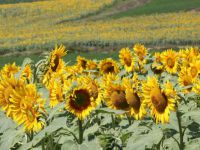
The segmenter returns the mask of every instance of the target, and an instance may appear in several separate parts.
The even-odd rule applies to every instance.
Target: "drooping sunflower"
[[[10,107],[12,111],[12,116],[13,120],[17,122],[19,125],[23,123],[24,123],[24,129],[28,132],[32,131],[36,131],[36,132],[40,130],[44,124],[44,122],[40,121],[40,117],[42,116],[39,111],[43,111],[44,113],[44,107],[45,101],[37,91],[36,86],[33,84],[27,84],[20,88],[15,89],[11,95],[10,102],[11,102],[11,106]]]
[[[169,118],[170,110],[174,111],[177,109],[175,108],[176,102],[176,93],[173,88],[173,87],[170,82],[168,82],[164,84],[165,88],[161,88],[158,81],[156,77],[148,77],[146,82],[143,82],[142,91],[143,91],[144,101],[150,109],[151,111],[151,115],[155,118],[156,122],[157,123],[161,122],[162,123],[167,123],[169,122]]]
[[[14,89],[22,87],[24,84],[23,80],[18,80],[13,77],[4,77],[3,80],[0,80],[0,105],[1,109],[2,109],[7,112],[6,113],[9,117],[12,110],[11,107],[10,109],[11,103],[10,98],[14,90]]]
[[[134,52],[134,54],[137,58],[138,57],[139,60],[141,61],[145,60],[144,59],[147,55],[147,50],[145,46],[141,44],[135,44],[133,48]]]
[[[151,67],[154,73],[157,74],[161,74],[163,72],[164,68],[162,63],[161,62],[161,54],[157,52],[154,54],[154,62],[153,62]]]
[[[135,61],[131,53],[131,50],[128,48],[122,48],[119,53],[119,56],[121,64],[124,65],[125,68],[127,72],[130,72],[134,70],[134,65]]]
[[[70,112],[76,116],[81,120],[82,120],[89,115],[91,111],[95,109],[97,105],[90,87],[87,86],[89,85],[83,84],[85,83],[81,80],[73,81],[71,80],[70,82],[68,81],[66,86],[64,86],[69,88],[64,90],[68,91],[67,92],[66,100],[66,104],[65,106],[66,110]]]
[[[136,120],[141,119],[146,115],[146,103],[145,105],[144,100],[141,94],[141,93],[137,87],[136,88],[134,82],[130,82],[133,81],[128,78],[123,78],[122,83],[125,88],[125,96],[126,100],[129,105],[130,109],[130,114],[133,115]]]
[[[22,71],[21,75],[20,76],[21,79],[25,80],[29,80],[30,81],[32,77],[32,72],[30,64],[27,64]]]
[[[49,60],[49,64],[44,74],[43,81],[43,85],[44,83],[47,87],[49,83],[49,80],[51,79],[52,75],[56,74],[59,75],[63,73],[65,64],[62,58],[62,57],[66,55],[66,51],[64,46],[62,45],[59,47],[55,46],[57,47],[50,53]]]
[[[6,77],[11,77],[15,74],[19,72],[20,69],[21,68],[17,66],[15,62],[12,64],[7,64],[2,68],[1,72],[1,76]]]
[[[119,68],[117,62],[110,58],[106,58],[108,59],[101,60],[98,66],[99,69],[101,74],[107,74],[111,73],[115,74],[119,72]]]
[[[177,72],[178,64],[178,57],[179,59],[177,52],[176,52],[171,49],[169,49],[165,51],[164,52],[163,51],[161,55],[162,61],[162,62],[166,71],[171,74],[175,74]]]

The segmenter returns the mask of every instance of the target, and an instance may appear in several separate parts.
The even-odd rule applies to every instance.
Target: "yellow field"
[[[16,4],[0,5],[0,21],[0,50],[6,51],[20,49],[26,47],[26,49],[42,49],[51,47],[57,43],[66,43],[70,44],[75,43],[85,43],[92,42],[104,45],[106,43],[112,44],[117,42],[120,43],[132,43],[137,42],[158,44],[161,43],[178,43],[178,44],[192,41],[193,43],[198,42],[199,38],[200,24],[200,12],[182,12],[176,13],[158,14],[147,16],[140,16],[132,18],[111,19],[107,20],[91,21],[69,21],[61,23],[60,22],[70,19],[77,18],[85,14],[96,11],[106,5],[111,4],[114,0],[104,0],[104,4],[102,1],[85,0],[78,1],[74,0],[67,1],[65,0],[56,0],[52,1],[43,1],[31,3],[22,3]]]

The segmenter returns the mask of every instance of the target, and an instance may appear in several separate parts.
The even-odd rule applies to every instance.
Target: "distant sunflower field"
[[[28,58],[24,60],[22,66],[18,66],[14,63],[5,65],[0,71],[0,105],[1,109],[0,132],[0,149],[4,150],[11,149],[34,149],[51,150],[60,149],[81,150],[98,149],[109,150],[113,149],[117,150],[150,149],[156,150],[161,149],[200,149],[200,107],[200,53],[199,49],[194,47],[182,49],[175,51],[171,49],[161,52],[153,54],[149,54],[147,48],[141,44],[135,44],[132,49],[128,47],[122,48],[119,52],[119,62],[109,58],[102,60],[92,60],[79,56],[77,58],[77,63],[71,66],[63,60],[63,56],[67,55],[67,51],[63,45],[57,46],[41,60],[35,63]]]

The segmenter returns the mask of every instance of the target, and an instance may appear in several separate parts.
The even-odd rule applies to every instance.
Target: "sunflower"
[[[162,62],[165,68],[168,73],[173,74],[177,72],[178,62],[178,54],[174,51],[171,49],[168,50],[163,52],[162,52],[161,56],[162,60]]]
[[[108,59],[101,60],[98,66],[98,67],[100,70],[101,74],[105,74],[114,73],[115,74],[119,72],[119,68],[117,62],[110,58],[106,58]]]
[[[91,92],[91,96],[93,97],[96,102],[96,105],[99,105],[102,99],[102,95],[99,84],[98,84],[97,80],[93,79],[91,76],[87,75],[88,76],[82,76],[79,78],[77,79],[81,81],[78,82],[84,82],[85,85],[87,85]]]
[[[64,46],[62,45],[59,47],[56,46],[54,50],[50,53],[49,59],[49,63],[47,68],[44,74],[43,79],[43,85],[44,83],[46,87],[47,85],[48,87],[49,81],[54,74],[61,75],[63,73],[65,64],[62,58],[62,57],[66,55],[66,51]]]
[[[87,65],[87,61],[89,61],[85,58],[80,56],[78,56],[76,60],[77,60],[77,66],[81,71],[82,69],[82,71],[86,69]]]
[[[190,73],[192,78],[195,79],[197,78],[200,73],[200,61],[196,60],[192,60],[194,61],[189,64],[190,68],[189,66],[188,71]]]
[[[146,115],[146,106],[142,97],[141,93],[134,82],[130,82],[133,81],[128,78],[123,78],[122,83],[124,85],[125,89],[125,96],[126,100],[129,105],[130,109],[130,114],[134,116],[136,120],[141,119]]]
[[[11,105],[10,107],[12,111],[12,116],[14,121],[15,120],[19,125],[23,123],[24,123],[24,128],[27,132],[32,131],[39,131],[44,123],[45,122],[40,121],[40,117],[42,116],[40,113],[40,111],[44,111],[44,108],[45,100],[41,98],[41,96],[37,91],[36,86],[33,84],[27,84],[20,88],[13,90],[13,92],[10,99]]]
[[[96,70],[97,68],[97,63],[96,62],[92,60],[88,60],[86,65],[86,69],[89,70]]]
[[[180,56],[182,61],[183,66],[188,67],[190,66],[188,65],[198,58],[200,54],[198,49],[196,48],[190,47],[192,48],[188,48],[185,50],[180,50],[179,53]]]
[[[147,50],[144,45],[140,44],[135,44],[133,48],[135,56],[140,60],[138,61],[143,61],[144,59],[147,55]]]
[[[65,87],[68,87],[68,89],[64,89],[67,91],[66,101],[66,105],[65,106],[66,110],[70,112],[76,116],[81,120],[82,120],[89,115],[92,110],[94,110],[97,105],[97,104],[93,96],[93,92],[92,92],[90,87],[83,82],[83,80],[77,79],[77,81],[68,80]]]
[[[13,77],[9,78],[10,77],[4,77],[3,80],[0,80],[0,106],[5,112],[6,110],[7,115],[9,116],[11,112],[11,108],[10,107],[11,103],[10,98],[14,90],[14,89],[22,87],[24,83],[23,84],[23,80],[18,80]]]
[[[176,96],[176,92],[174,91],[173,87],[170,82],[168,82],[164,84],[165,88],[161,88],[156,77],[148,77],[146,82],[143,82],[142,91],[143,91],[144,101],[148,106],[151,110],[151,114],[155,119],[157,124],[159,122],[163,123],[167,123],[169,122],[169,118],[170,110],[175,111],[176,99],[175,101]]]
[[[156,52],[154,55],[154,61],[151,66],[152,69],[155,74],[161,74],[164,70],[164,68],[162,64],[161,63],[161,53]]]
[[[22,71],[21,76],[20,74],[20,78],[24,79],[22,80],[26,80],[30,81],[32,77],[32,72],[30,64],[27,64]]]
[[[186,86],[192,86],[196,79],[193,79],[191,73],[189,73],[187,67],[182,67],[180,72],[178,76],[179,76],[178,79],[179,84],[183,87]],[[182,91],[186,93],[190,92],[191,88],[187,88],[189,89]]]
[[[134,67],[134,62],[135,64],[134,59],[131,53],[131,50],[128,48],[122,48],[119,53],[119,56],[121,64],[125,66],[126,71],[129,72],[133,71]]]
[[[15,62],[12,64],[6,64],[1,71],[1,74],[2,76],[11,77],[15,74],[19,72],[20,68],[21,67],[18,67],[15,63]]]
[[[54,79],[54,80],[51,81],[50,92],[50,107],[52,107],[52,108],[56,106],[60,103],[64,101],[64,97],[63,88],[62,84],[58,81]]]

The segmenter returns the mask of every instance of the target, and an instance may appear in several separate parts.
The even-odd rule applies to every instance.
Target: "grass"
[[[0,0],[0,4],[12,4],[24,2],[33,2],[37,0]]]
[[[130,16],[145,15],[147,15],[157,13],[164,13],[175,12],[189,10],[197,8],[200,8],[200,1],[198,0],[151,0],[150,2],[140,7],[136,8],[130,9],[126,11],[113,15],[113,18],[118,18]]]

